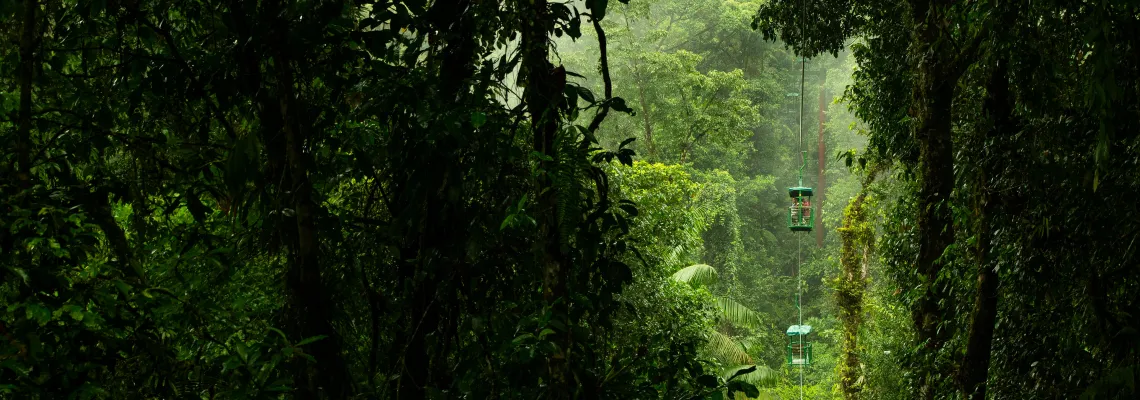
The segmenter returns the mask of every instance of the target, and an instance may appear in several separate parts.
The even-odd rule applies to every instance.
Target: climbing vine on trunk
[[[859,355],[862,349],[859,344],[860,331],[864,316],[863,308],[868,276],[867,272],[874,253],[875,233],[874,221],[868,216],[875,210],[867,205],[870,200],[869,188],[878,172],[876,167],[868,171],[858,195],[850,201],[844,211],[842,226],[837,229],[841,239],[840,260],[841,271],[835,282],[835,297],[839,312],[838,317],[842,325],[842,351],[839,365],[840,387],[845,399],[851,400],[858,399],[862,388],[862,366]]]

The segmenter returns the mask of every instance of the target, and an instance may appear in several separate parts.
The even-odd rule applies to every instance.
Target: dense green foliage
[[[351,399],[502,398],[672,399],[1137,398],[1140,385],[1139,269],[1134,258],[1140,184],[1140,3],[1135,1],[735,0],[436,1],[308,0],[0,0],[0,399],[253,398]],[[788,186],[814,187],[815,232],[788,230]],[[811,366],[787,366],[785,329],[801,320],[813,328]]]
[[[5,156],[3,257],[3,392],[18,398],[222,397],[226,398],[375,396],[409,398],[465,394],[476,397],[568,396],[578,392],[609,397],[700,394],[723,384],[695,358],[703,320],[695,303],[682,301],[644,318],[621,293],[638,258],[628,222],[638,209],[613,197],[604,169],[611,162],[631,163],[632,151],[595,149],[594,131],[608,111],[629,111],[618,98],[598,97],[565,82],[566,72],[547,63],[550,32],[602,18],[606,4],[593,5],[590,18],[562,5],[538,3],[205,2],[5,2],[3,24],[5,40],[4,75]],[[592,127],[559,121],[602,107]],[[520,97],[508,75],[519,67],[526,90]],[[666,325],[669,329],[631,330],[613,322]]]
[[[663,171],[688,182],[669,194],[700,193],[691,210],[675,199],[653,197],[665,189],[644,163],[634,167],[629,143],[606,119],[635,111],[612,92],[603,25],[634,8],[595,2],[580,8],[542,2],[411,2],[199,1],[171,2],[4,1],[3,24],[3,83],[3,212],[0,394],[17,398],[200,397],[204,398],[323,397],[547,397],[668,398],[745,393],[772,381],[772,369],[751,367],[756,349],[741,347],[735,364],[708,357],[708,335],[762,336],[761,319],[717,289],[713,293],[668,279],[682,260],[717,259],[735,282],[743,255],[733,176],[720,172]],[[691,74],[677,83],[704,100],[741,83],[742,73],[697,72],[692,56],[660,61],[663,74]],[[717,142],[725,150],[740,141],[756,108],[734,90],[693,128],[710,132],[735,123],[736,138]],[[582,57],[602,64],[601,73],[581,75],[552,64],[553,37],[577,38],[590,31],[596,51]],[[695,154],[693,142],[673,141],[670,155]],[[729,256],[706,246],[707,235],[716,235]],[[612,52],[616,71],[624,71],[626,52]],[[577,82],[600,77],[605,84],[590,91]]]

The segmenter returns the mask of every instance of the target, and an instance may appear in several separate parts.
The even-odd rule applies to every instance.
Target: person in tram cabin
[[[798,197],[793,197],[793,204],[791,208],[791,214],[792,212],[791,219],[794,221],[800,221],[800,212],[802,207]]]
[[[811,218],[812,211],[810,203],[810,199],[805,198],[802,205],[802,209],[800,213],[801,223],[802,225],[806,225]]]

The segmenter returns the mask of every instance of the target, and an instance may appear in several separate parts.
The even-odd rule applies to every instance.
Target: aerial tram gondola
[[[790,230],[794,232],[809,232],[813,230],[815,217],[811,203],[813,192],[813,188],[803,186],[802,178],[803,174],[803,169],[806,164],[806,150],[803,155],[803,160],[804,164],[800,169],[799,175],[800,175],[798,186],[788,188],[788,193],[792,200],[792,204],[788,208],[787,225]]]
[[[812,359],[812,343],[809,336],[813,327],[809,325],[792,325],[787,331],[788,344],[786,348],[786,363],[790,366],[798,366],[800,365],[807,366],[811,365]]]

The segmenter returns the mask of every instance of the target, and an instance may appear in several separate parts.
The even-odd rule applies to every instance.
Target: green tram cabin
[[[792,204],[789,208],[788,215],[787,224],[790,230],[794,232],[803,231],[808,232],[812,231],[814,224],[814,215],[811,203],[811,198],[813,195],[813,189],[809,187],[792,187],[787,189],[792,200]]]
[[[788,365],[792,366],[801,365],[806,366],[811,364],[812,358],[812,344],[810,340],[810,335],[812,327],[808,325],[793,325],[788,328],[787,333],[788,341],[786,359]]]

